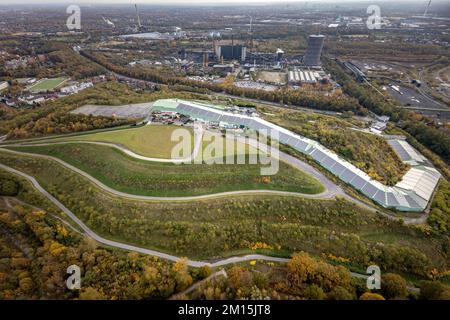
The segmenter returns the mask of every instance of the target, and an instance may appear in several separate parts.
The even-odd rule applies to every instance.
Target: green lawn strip
[[[57,87],[67,80],[67,78],[64,78],[62,77],[60,78],[46,79],[42,81],[31,87],[30,86],[30,91],[35,92],[51,90]]]
[[[105,128],[73,133],[59,134],[47,135],[43,137],[39,137],[26,139],[10,140],[3,141],[1,144],[5,145],[21,143],[32,144],[38,144],[56,142],[61,142],[75,140],[82,140],[78,138],[80,137],[97,133],[115,131],[126,130],[131,129],[135,129],[143,126],[144,125],[134,126],[130,125],[126,124],[128,125],[123,125],[115,127]],[[69,138],[75,138],[73,139],[67,139]]]
[[[96,133],[79,137],[71,137],[65,140],[70,141],[88,141],[112,143],[120,145],[140,155],[155,158],[170,158],[173,147],[178,144],[178,141],[171,141],[171,137],[173,132],[178,129],[184,129],[188,131],[191,136],[191,145],[193,150],[194,143],[193,132],[191,128],[175,126],[151,125],[153,126],[144,126],[136,128],[131,128],[126,130],[106,132]]]
[[[321,193],[324,189],[318,181],[304,173],[284,163],[280,162],[280,169],[277,175],[269,177],[261,177],[260,165],[208,165],[204,164],[200,165],[191,164],[181,165],[166,163],[151,162],[135,159],[126,155],[120,151],[111,147],[85,144],[69,144],[63,145],[57,144],[47,146],[9,147],[9,149],[32,153],[43,154],[58,158],[86,172],[106,185],[123,192],[139,195],[158,196],[187,196],[209,194],[229,191],[248,190],[258,190],[262,189],[295,192],[310,194]]]

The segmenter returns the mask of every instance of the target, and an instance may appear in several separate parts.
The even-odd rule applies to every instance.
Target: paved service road
[[[85,233],[85,234],[102,244],[109,246],[126,250],[154,256],[167,260],[175,262],[179,261],[182,258],[157,251],[126,244],[106,239],[95,233],[82,221],[59,201],[49,193],[39,184],[35,178],[27,174],[4,165],[0,163],[0,168],[9,172],[20,176],[30,181],[35,188],[50,201],[55,205],[79,226]],[[211,267],[217,267],[226,265],[236,263],[254,260],[260,260],[285,263],[290,259],[273,257],[255,254],[239,257],[233,257],[214,262],[199,261],[193,260],[188,260],[188,265],[192,267],[199,267],[207,265]]]
[[[55,205],[79,226],[84,232],[88,236],[100,243],[108,246],[125,250],[153,256],[169,261],[176,262],[183,258],[161,252],[122,243],[106,239],[95,233],[73,213],[49,193],[38,183],[36,179],[27,174],[4,165],[0,163],[0,168],[7,171],[20,176],[30,181],[35,188],[50,201]],[[286,263],[290,260],[288,259],[255,254],[238,257],[232,257],[214,262],[200,261],[187,259],[188,266],[193,267],[201,267],[207,265],[212,268],[221,267],[226,265],[250,261],[257,260],[282,263]],[[353,277],[362,278],[364,279],[368,277],[367,275],[350,272]],[[409,287],[411,291],[419,292],[419,288]]]
[[[310,165],[292,156],[277,150],[271,155],[276,155],[283,161],[298,169],[303,171],[311,175],[321,182],[325,188],[325,191],[319,194],[307,194],[291,192],[268,190],[251,190],[233,191],[206,195],[183,197],[163,197],[143,196],[130,194],[119,191],[107,186],[95,178],[83,171],[59,159],[50,156],[16,151],[2,148],[1,150],[9,153],[34,157],[38,157],[58,162],[65,167],[86,178],[105,191],[113,195],[134,200],[147,201],[190,201],[212,199],[223,197],[258,194],[266,194],[284,196],[295,196],[313,199],[322,199],[327,200],[335,198],[337,196],[341,196],[359,206],[382,215],[391,220],[399,220],[401,219],[392,215],[375,206],[370,205],[355,198],[349,195],[339,186],[334,183],[318,170]],[[405,224],[413,225],[425,223],[429,214],[425,214],[418,218],[401,217]],[[257,146],[264,151],[268,151],[269,146],[260,143],[258,146],[256,141],[250,139],[246,141],[253,147]]]
[[[211,199],[222,197],[255,194],[267,194],[285,196],[298,196],[313,199],[331,199],[340,196],[366,209],[380,214],[391,220],[399,220],[399,218],[392,215],[373,205],[368,204],[357,199],[349,195],[339,186],[333,182],[317,169],[301,160],[298,159],[277,149],[266,145],[253,139],[238,138],[238,140],[262,151],[270,154],[275,157],[299,170],[305,172],[320,181],[325,188],[325,191],[319,194],[307,194],[291,192],[268,190],[250,190],[234,191],[205,195],[185,197],[163,197],[143,196],[130,194],[118,191],[105,185],[95,178],[83,171],[57,158],[49,156],[2,149],[3,151],[20,155],[26,155],[34,157],[39,157],[55,161],[88,179],[102,189],[114,195],[134,200],[149,201],[187,201]],[[193,153],[191,157],[183,160],[178,160],[151,158],[141,156],[121,146],[109,143],[97,142],[76,141],[70,142],[55,142],[59,144],[68,143],[84,143],[110,146],[118,149],[130,156],[141,160],[157,162],[191,162],[192,158],[196,156],[201,149],[204,130],[202,127],[196,129],[196,135],[197,139]],[[424,213],[421,217],[417,218],[402,217],[403,222],[410,225],[425,223],[429,215]],[[26,146],[26,143],[4,145],[6,146]],[[54,143],[40,143],[31,145],[35,146],[49,145]],[[4,146],[0,145],[0,148]]]
[[[4,145],[0,145],[0,148],[4,146],[46,146],[50,145],[73,144],[89,144],[112,147],[121,151],[131,157],[137,159],[152,162],[171,163],[175,164],[186,163],[190,163],[196,158],[198,154],[202,149],[202,143],[204,131],[203,127],[198,127],[194,130],[195,142],[194,149],[191,156],[187,158],[181,159],[172,159],[154,158],[143,156],[132,151],[122,146],[116,144],[104,142],[88,141],[66,141],[46,143],[19,143]]]
[[[314,199],[330,199],[334,198],[334,194],[329,193],[328,191],[318,194],[306,194],[293,192],[269,190],[250,190],[234,191],[205,195],[181,197],[166,197],[144,196],[125,193],[114,189],[104,184],[87,173],[59,159],[50,156],[16,151],[5,149],[0,149],[3,151],[9,153],[41,158],[55,161],[72,171],[86,178],[105,191],[113,195],[134,200],[147,201],[189,201],[202,200],[241,195],[262,194],[266,194],[286,196],[296,196]]]

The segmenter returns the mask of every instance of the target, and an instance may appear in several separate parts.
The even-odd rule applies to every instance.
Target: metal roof
[[[398,184],[393,187],[384,185],[373,179],[364,172],[315,141],[296,134],[286,129],[258,117],[236,114],[202,104],[179,100],[171,100],[171,102],[155,103],[157,107],[168,107],[173,111],[173,105],[177,104],[176,111],[182,114],[209,121],[223,122],[236,125],[244,125],[251,129],[259,131],[265,130],[267,135],[303,153],[308,154],[323,167],[383,207],[396,209],[402,211],[423,211],[429,202],[441,176],[439,172],[428,164],[428,160],[410,146],[406,141],[390,140],[390,144],[404,162],[408,162],[412,167]]]
[[[401,159],[402,161],[407,162],[411,162],[414,164],[422,163],[427,161],[427,159],[416,150],[407,142],[403,140],[399,140],[395,139],[393,140],[388,140],[388,142]]]

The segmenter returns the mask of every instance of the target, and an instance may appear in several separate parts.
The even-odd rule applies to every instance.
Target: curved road
[[[20,176],[28,180],[37,190],[62,211],[80,227],[85,233],[87,235],[100,243],[109,246],[129,251],[133,251],[144,254],[154,256],[174,262],[178,261],[183,258],[156,251],[105,239],[94,232],[82,221],[59,201],[48,192],[39,184],[35,178],[27,174],[4,165],[0,163],[0,168],[9,172]],[[199,267],[207,265],[211,267],[217,267],[235,263],[256,260],[261,260],[277,262],[287,262],[289,259],[266,256],[255,254],[253,255],[248,255],[240,257],[232,257],[212,263],[204,261],[188,260],[188,265],[192,267]]]
[[[270,154],[282,161],[312,176],[321,182],[325,188],[325,191],[319,194],[307,194],[292,192],[268,190],[249,190],[233,191],[206,195],[182,197],[165,197],[143,196],[121,192],[107,186],[95,178],[83,171],[57,158],[45,155],[15,151],[1,148],[5,146],[0,145],[1,150],[15,154],[42,158],[55,161],[72,171],[86,178],[102,189],[113,195],[134,200],[147,201],[187,201],[211,199],[231,196],[257,194],[266,194],[286,196],[296,196],[313,199],[331,199],[340,196],[366,209],[380,214],[391,220],[399,220],[401,219],[392,215],[375,206],[370,205],[355,198],[349,195],[339,186],[333,182],[317,169],[310,165],[298,159],[279,150],[252,139],[248,139],[244,141],[255,148],[258,148],[265,152],[269,151]],[[82,143],[104,145],[116,148],[133,157],[137,156],[137,159],[160,162],[173,162],[173,160],[165,159],[149,158],[134,154],[133,152],[123,147],[114,144],[99,142],[74,141],[69,143]],[[424,224],[429,216],[426,214],[418,218],[414,218],[402,217],[404,223],[409,225],[418,224]],[[201,139],[197,139],[195,150],[190,158],[195,157],[199,151],[201,146]],[[49,145],[55,143],[40,143],[33,146],[44,145]],[[17,146],[25,146],[28,144],[17,144]],[[13,144],[6,146],[15,146]],[[201,133],[198,137],[202,137]]]
[[[293,192],[269,190],[250,190],[232,191],[205,195],[181,197],[166,197],[146,196],[130,194],[116,190],[104,184],[100,181],[80,169],[69,164],[60,159],[51,156],[38,154],[15,151],[7,149],[1,148],[0,149],[5,152],[25,156],[36,157],[58,162],[66,168],[86,178],[100,188],[112,195],[134,200],[147,201],[190,201],[212,199],[231,196],[257,194],[267,194],[289,196],[295,196],[314,199],[331,199],[335,197],[334,193],[327,190],[319,194],[306,194]],[[1,164],[0,168],[4,166]]]
[[[202,146],[202,140],[204,132],[204,129],[200,127],[194,131],[196,139],[193,152],[189,157],[182,159],[168,159],[147,157],[136,153],[128,149],[116,144],[104,142],[90,141],[68,141],[45,143],[46,142],[40,143],[17,143],[5,145],[0,145],[0,148],[4,147],[13,146],[46,146],[50,145],[73,144],[91,144],[111,147],[119,150],[129,156],[136,159],[152,162],[171,163],[175,164],[188,163],[193,161],[196,157],[200,151]]]
[[[20,176],[30,181],[35,188],[68,216],[83,230],[85,234],[100,243],[108,246],[125,250],[153,256],[169,261],[176,262],[184,258],[157,251],[126,244],[106,239],[95,233],[86,225],[73,213],[49,193],[38,183],[36,179],[24,173],[4,165],[0,163],[0,168],[7,171]],[[257,254],[248,255],[236,257],[231,257],[213,262],[193,260],[187,259],[187,265],[191,267],[196,267],[209,266],[212,268],[222,267],[226,265],[245,262],[255,260],[283,263],[287,263],[291,259],[274,257]],[[357,278],[366,279],[368,275],[350,272],[352,276]],[[408,287],[408,289],[417,292],[420,290],[413,287]],[[64,222],[64,220],[58,217],[54,217]],[[221,270],[219,273],[223,273]]]

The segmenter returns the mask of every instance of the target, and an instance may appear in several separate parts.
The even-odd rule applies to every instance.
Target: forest
[[[64,223],[45,211],[17,202],[10,198],[0,198],[0,300],[25,299],[29,300],[54,299],[105,300],[121,300],[132,299],[141,300],[174,298],[179,299],[210,300],[237,299],[255,299],[348,300],[363,300],[450,299],[450,286],[438,281],[425,280],[418,283],[420,293],[410,290],[408,281],[400,275],[392,273],[382,273],[382,290],[368,290],[364,279],[352,277],[348,269],[342,266],[337,266],[316,258],[304,252],[299,252],[285,265],[259,261],[251,261],[247,264],[230,265],[225,267],[226,278],[222,276],[207,280],[214,270],[207,266],[196,268],[188,267],[185,258],[173,264],[154,257],[103,248],[93,240],[80,234]],[[68,290],[66,286],[67,267],[75,264],[81,268],[81,290]],[[192,290],[184,291],[197,282],[199,286]]]
[[[263,198],[256,196],[240,196],[185,202],[143,202],[114,197],[100,190],[83,178],[57,164],[32,157],[12,156],[2,152],[0,162],[36,177],[41,185],[62,202],[91,228],[104,237],[194,258],[209,258],[240,253],[260,252],[288,256],[294,252],[303,251],[318,255],[324,253],[347,259],[352,267],[360,267],[372,262],[379,264],[385,271],[411,275],[427,279],[439,279],[446,276],[448,268],[448,234],[443,234],[426,225],[414,226],[403,225],[400,221],[392,221],[376,213],[360,208],[343,199],[329,200],[314,200],[297,197],[267,196]],[[19,193],[19,198],[38,206],[34,197],[28,200]],[[263,247],[255,246],[256,243],[266,243]]]
[[[79,107],[88,104],[111,105],[116,105],[145,102],[157,100],[163,98],[171,98],[175,97],[189,99],[200,98],[193,93],[179,92],[173,92],[167,89],[157,90],[148,92],[137,92],[126,85],[115,82],[106,82],[87,89],[77,94],[46,103],[42,106],[32,109],[25,109],[18,111],[4,111],[0,121],[0,134],[8,134],[8,139],[19,139],[36,137],[53,134],[64,133],[78,132],[96,129],[107,128],[128,124],[135,123],[137,119],[118,119],[103,117],[96,117],[78,114],[72,114],[69,112]]]
[[[37,41],[36,47],[30,48],[17,48],[9,47],[9,52],[14,52],[14,49],[18,49],[17,53],[31,58],[26,66],[21,66],[14,69],[6,69],[3,63],[0,63],[0,76],[5,80],[13,81],[14,79],[31,77],[40,78],[46,78],[62,76],[69,76],[73,79],[77,80],[95,76],[105,74],[106,70],[101,66],[86,59],[74,51],[66,44],[50,41],[43,43]],[[43,60],[37,59],[38,53],[45,58]],[[22,45],[16,44],[20,47]]]
[[[207,271],[188,269],[185,260],[174,263],[169,263],[153,257],[102,248],[94,241],[75,232],[66,225],[42,211],[17,204],[9,208],[0,208],[0,300],[35,299],[77,299],[86,300],[109,299],[165,299],[175,293],[185,289],[194,282],[208,275]],[[74,264],[80,267],[82,274],[82,290],[69,291],[66,286],[67,268]]]
[[[418,294],[410,290],[406,281],[402,276],[392,273],[381,274],[381,290],[368,290],[364,279],[352,277],[346,268],[340,266],[336,266],[314,258],[304,252],[299,252],[293,256],[286,266],[271,263],[269,264],[259,263],[255,261],[249,265],[238,265],[227,269],[227,278],[217,278],[203,282],[197,289],[187,295],[178,295],[179,298],[200,299],[255,299],[260,300],[264,299],[315,300],[386,300],[447,299],[449,295],[449,287],[439,282],[433,281],[424,281],[420,283],[421,292]]]

